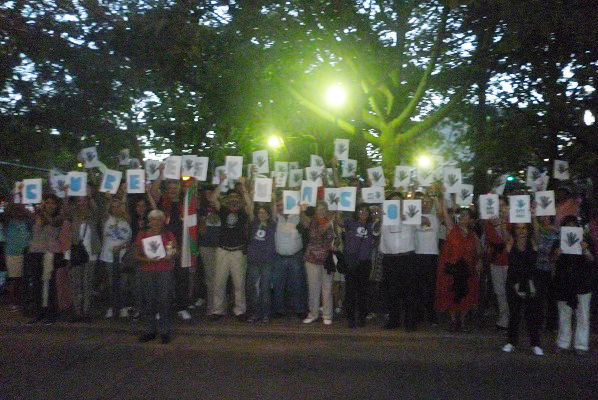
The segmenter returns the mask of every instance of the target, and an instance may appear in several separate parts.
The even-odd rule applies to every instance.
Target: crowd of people
[[[582,355],[589,351],[590,315],[595,318],[598,268],[598,213],[593,203],[564,187],[555,188],[557,205],[555,217],[533,217],[531,224],[510,224],[506,196],[501,198],[498,218],[479,220],[474,205],[462,209],[444,197],[443,185],[439,182],[411,193],[393,192],[386,195],[387,200],[422,199],[422,225],[383,225],[381,206],[358,201],[354,212],[330,211],[320,190],[316,207],[301,206],[300,215],[284,214],[282,198],[273,190],[271,203],[254,203],[252,180],[241,178],[233,190],[221,185],[200,185],[192,181],[165,180],[161,177],[149,185],[145,194],[127,194],[123,184],[115,195],[100,193],[90,182],[87,196],[61,199],[48,191],[32,213],[21,204],[9,202],[0,218],[5,267],[7,271],[7,300],[12,310],[29,316],[32,324],[54,322],[61,317],[73,322],[88,321],[93,307],[103,307],[104,318],[141,318],[147,331],[138,339],[144,343],[159,337],[163,344],[171,340],[174,316],[189,322],[195,309],[203,306],[209,319],[217,322],[230,313],[246,323],[268,323],[271,319],[292,316],[309,325],[320,320],[330,326],[342,313],[349,328],[365,327],[373,314],[381,317],[385,329],[415,330],[422,324],[438,324],[444,314],[450,330],[467,332],[474,327],[473,309],[479,317],[495,303],[497,310],[496,329],[507,333],[502,351],[511,352],[519,346],[520,321],[524,318],[532,352],[543,356],[542,331],[556,331],[556,346],[563,351],[572,347]],[[198,261],[191,267],[182,266],[185,210],[184,193],[189,190],[197,191],[197,251],[192,254]],[[563,226],[577,226],[585,228],[581,255],[561,254],[559,228]],[[165,249],[165,256],[151,259],[144,250],[144,239],[160,236]],[[334,167],[334,185],[341,185]],[[98,303],[102,293],[107,293],[103,302]]]

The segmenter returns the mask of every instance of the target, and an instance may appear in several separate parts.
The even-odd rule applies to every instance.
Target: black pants
[[[25,299],[26,307],[33,316],[38,318],[43,317],[56,318],[58,310],[56,284],[56,273],[57,269],[63,266],[63,255],[59,253],[54,253],[53,265],[53,269],[49,283],[48,304],[47,308],[43,308],[43,283],[42,279],[43,271],[43,253],[29,253],[25,267],[25,284],[27,289]]]
[[[550,271],[536,270],[534,274],[536,284],[537,282],[538,300],[540,303],[540,316],[539,325],[541,328],[543,323],[547,330],[556,330],[558,326],[558,318],[557,303],[552,293],[551,286],[552,277]]]
[[[175,289],[175,306],[177,311],[186,310],[190,303],[190,268],[174,267]]]
[[[417,320],[417,272],[414,253],[410,252],[397,255],[385,255],[383,258],[383,279],[385,291],[385,300],[389,314],[389,318],[388,325],[397,327],[401,325],[401,314],[404,314],[404,321],[406,329],[415,329]]]
[[[511,289],[507,289],[507,300],[509,308],[508,342],[514,345],[518,344],[519,331],[519,327],[522,316],[522,310],[526,323],[526,327],[530,340],[531,346],[540,346],[540,339],[539,330],[541,318],[541,303],[539,297],[529,298],[523,298],[519,296]]]
[[[367,314],[368,290],[368,281],[371,268],[371,262],[368,260],[357,262],[356,266],[345,275],[345,303],[347,319],[351,321],[359,320],[364,321]]]
[[[418,290],[418,320],[423,322],[425,316],[430,323],[437,323],[436,313],[434,308],[434,304],[436,284],[436,277],[438,261],[438,255],[417,254],[416,257],[416,263],[418,274],[417,280],[415,284]]]

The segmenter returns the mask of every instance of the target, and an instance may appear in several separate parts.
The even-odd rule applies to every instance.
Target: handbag
[[[70,258],[71,266],[77,266],[85,264],[89,261],[89,255],[83,243],[83,239],[80,239],[79,242],[71,245],[71,249]],[[86,223],[84,232],[83,237],[84,239],[87,231],[88,224]]]
[[[124,273],[130,273],[135,272],[137,264],[137,260],[135,256],[134,247],[133,243],[127,247],[127,248],[120,261],[120,271]],[[118,259],[118,253],[115,253],[115,259]]]

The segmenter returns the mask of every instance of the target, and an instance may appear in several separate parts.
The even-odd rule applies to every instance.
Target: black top
[[[221,226],[220,230],[219,247],[230,250],[245,250],[247,242],[248,216],[245,211],[241,210],[235,213],[230,212],[227,208],[221,208],[220,213]]]
[[[529,281],[533,280],[537,256],[537,251],[533,249],[532,244],[528,241],[525,250],[521,251],[515,244],[511,249],[509,256],[509,269],[508,267],[506,286],[507,284],[507,290],[514,290],[514,285],[519,284],[519,292],[529,292]]]

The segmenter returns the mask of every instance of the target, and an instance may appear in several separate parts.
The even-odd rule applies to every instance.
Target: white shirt
[[[275,243],[276,251],[279,255],[288,256],[294,255],[302,249],[303,245],[301,235],[297,229],[300,219],[299,215],[289,215],[286,217],[279,214],[277,217],[277,225],[275,235]]]
[[[417,226],[415,236],[415,250],[416,254],[421,254],[438,255],[439,251],[438,247],[439,235],[439,221],[435,214],[422,214],[422,218],[427,218],[430,222],[430,226]]]
[[[383,225],[381,229],[381,237],[379,249],[383,254],[388,254],[388,255],[405,253],[410,252],[415,250],[415,225],[408,225],[401,223],[398,225]]]
[[[80,224],[79,234],[78,236],[80,240],[82,237],[82,242],[89,257],[89,261],[97,261],[98,255],[92,253],[91,242],[91,231],[92,227],[89,227],[87,223]],[[64,259],[68,261],[70,260],[70,249],[64,253]],[[85,234],[85,237],[82,236]]]
[[[128,243],[131,239],[132,233],[129,223],[123,219],[110,216],[104,224],[103,231],[103,237],[102,248],[100,254],[100,261],[108,263],[114,263],[114,258],[113,249],[118,246]],[[119,252],[121,258],[124,254],[126,250],[125,247]]]

